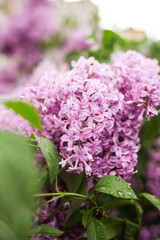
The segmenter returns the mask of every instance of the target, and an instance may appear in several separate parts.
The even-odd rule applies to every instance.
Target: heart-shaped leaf
[[[137,197],[132,189],[126,181],[121,178],[114,176],[106,176],[102,178],[101,178],[97,184],[96,183],[95,189],[96,191],[108,194],[114,196],[118,198],[129,199],[137,199]]]

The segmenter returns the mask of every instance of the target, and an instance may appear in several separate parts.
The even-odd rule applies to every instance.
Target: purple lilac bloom
[[[21,94],[21,98],[30,102],[38,109],[42,117],[43,125],[43,131],[42,135],[52,140],[57,146],[59,151],[63,158],[60,163],[61,167],[68,167],[68,172],[80,173],[85,169],[87,176],[92,176],[96,179],[106,175],[117,175],[127,180],[135,173],[134,169],[137,163],[137,153],[140,147],[139,140],[139,134],[143,121],[144,115],[148,120],[150,116],[158,114],[156,107],[160,102],[159,98],[160,92],[158,71],[159,73],[159,67],[155,60],[148,59],[140,54],[133,51],[129,51],[113,57],[112,65],[101,64],[93,58],[86,59],[82,57],[76,62],[72,63],[73,70],[63,73],[57,73],[54,71],[49,71],[44,74],[39,82],[34,86],[26,88]],[[27,137],[34,130],[28,127]],[[23,131],[23,124],[19,127],[19,132]],[[139,92],[133,91],[140,85]],[[2,122],[3,117],[2,115],[0,122]]]
[[[69,52],[76,51],[86,51],[90,49],[93,44],[94,43],[89,42],[88,38],[89,36],[93,32],[87,27],[80,27],[77,29],[72,31],[72,35],[71,33],[70,37],[65,45],[63,50],[67,53]]]
[[[148,164],[147,171],[147,185],[149,192],[159,198],[160,198],[160,139],[159,137],[156,141],[156,148],[154,149],[150,149],[149,154],[150,152],[150,160]]]
[[[156,59],[150,59],[145,57],[139,53],[132,51],[128,51],[125,53],[112,55],[112,59],[113,63],[112,66],[119,76],[120,80],[118,83],[118,87],[120,92],[124,93],[125,97],[125,101],[129,104],[136,103],[138,107],[145,116],[146,119],[148,119],[152,116],[158,115],[158,112],[155,107],[159,105],[160,93],[159,74],[160,68]]]
[[[53,1],[43,0],[29,0],[14,16],[1,26],[0,41],[0,52],[9,55],[13,55],[17,57],[21,64],[26,65],[24,66],[30,67],[38,61],[41,57],[41,49],[39,44],[43,41],[55,35],[56,27],[54,15]]]
[[[142,222],[142,227],[140,235],[140,240],[157,240],[159,236],[160,232],[160,215],[157,210],[150,210],[149,212],[145,214]]]

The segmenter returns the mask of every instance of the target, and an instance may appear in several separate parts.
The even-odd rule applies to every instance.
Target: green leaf
[[[51,226],[46,224],[41,224],[43,225],[40,225],[35,228],[31,231],[31,234],[35,235],[36,233],[36,235],[39,234],[53,236],[61,236],[64,232]]]
[[[52,213],[51,213],[50,217],[51,221],[52,219],[56,214],[59,209],[67,202],[74,200],[81,200],[81,198],[77,196],[65,196],[60,204],[56,207]]]
[[[101,178],[97,184],[96,183],[95,189],[96,191],[108,194],[118,198],[129,199],[137,199],[137,197],[130,186],[129,185],[126,181],[121,178],[114,176],[106,176],[102,178]]]
[[[107,48],[111,48],[113,52],[114,48],[114,44],[116,43],[119,43],[124,44],[125,42],[125,40],[119,36],[119,35],[114,32],[110,30],[104,30],[103,33],[102,40],[102,44],[107,50]]]
[[[108,240],[106,229],[103,223],[102,222],[95,218],[91,218],[91,219],[87,227],[87,240]]]
[[[0,219],[1,217],[0,226],[0,239],[5,239],[28,240],[28,233],[30,228],[32,216],[33,214],[32,210],[33,206],[33,201],[32,196],[35,192],[36,188],[35,184],[36,182],[33,163],[33,153],[32,148],[29,148],[25,143],[24,138],[12,133],[6,132],[1,132],[0,135],[0,192]],[[16,238],[12,237],[11,238],[11,234],[16,236]]]
[[[153,117],[149,120],[151,121],[145,121],[143,125],[142,131],[143,131],[145,141],[147,141],[149,145],[150,144],[160,135],[160,115],[157,116]]]
[[[113,201],[113,196],[108,195],[104,193],[98,192],[97,193],[96,200],[97,204],[99,207],[103,206],[103,209],[106,210],[110,209],[115,203],[115,201]]]
[[[93,213],[94,208],[93,210],[93,208],[88,210],[84,213],[82,220],[82,223],[84,226],[86,228],[92,217]]]
[[[79,211],[77,211],[73,213],[68,219],[64,226],[64,228],[68,228],[74,225],[75,224],[76,224],[82,220],[82,218],[83,214]]]
[[[159,199],[153,195],[148,193],[141,193],[140,196],[143,196],[145,198],[160,210],[160,199]]]
[[[118,233],[122,232],[122,231],[124,220],[117,218],[111,217],[107,217],[109,218],[102,218],[101,220],[105,226],[107,232],[108,240],[114,238],[116,236],[117,236]]]
[[[120,235],[123,240],[127,240],[138,239],[137,235],[139,231],[139,225],[136,224],[129,221],[125,219],[118,218],[112,217],[108,217],[106,218],[102,218],[101,220],[103,223],[105,227],[107,232],[108,240],[111,239],[112,239],[118,235]],[[132,237],[136,236],[135,237],[135,238]]]
[[[56,147],[53,142],[48,139],[43,137],[39,137],[34,134],[31,135],[34,136],[37,141],[44,156],[47,163],[48,169],[49,169],[50,179],[50,183],[52,186],[53,181],[58,174],[59,168],[59,161],[61,160],[61,156],[60,156]]]
[[[20,115],[25,119],[30,122],[31,126],[32,125],[40,131],[42,130],[41,119],[40,119],[38,111],[35,108],[35,107],[28,103],[20,101],[7,101],[2,103],[8,108],[11,109],[16,113]]]
[[[14,231],[3,221],[0,219],[0,232],[1,230],[0,235],[0,239],[6,240],[10,239],[15,240],[17,240],[17,236],[16,236]]]
[[[126,221],[125,232],[124,240],[133,240],[138,239],[139,235],[139,233],[140,229],[138,225],[133,223],[129,221]]]
[[[37,182],[38,188],[39,190],[37,191],[42,191],[48,188],[49,188],[50,185],[49,180],[50,180],[49,177],[48,168],[45,164],[45,166],[43,166],[37,170],[36,174],[37,176]]]
[[[67,221],[71,218],[72,214],[78,210],[79,210],[81,204],[83,200],[72,200],[71,203],[69,210],[67,215],[65,224],[67,224]],[[87,191],[87,183],[88,185],[87,179],[85,173],[83,173],[82,176],[83,176],[81,181],[80,186],[78,182],[76,182],[79,186],[76,192],[77,193],[81,194],[86,195]]]
[[[69,173],[65,171],[67,170],[63,170],[61,174],[60,175],[60,176],[65,183],[69,192],[73,192],[76,193],[82,181],[83,177],[83,173],[77,174],[73,173]]]

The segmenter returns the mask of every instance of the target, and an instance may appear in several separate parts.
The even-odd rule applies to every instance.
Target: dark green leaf
[[[52,219],[60,208],[67,202],[74,200],[81,200],[81,198],[76,196],[65,196],[62,201],[54,210],[51,214],[50,217],[50,219]]]
[[[49,169],[50,177],[50,184],[54,183],[53,182],[53,181],[58,174],[59,168],[59,162],[61,159],[61,158],[58,152],[56,147],[53,142],[46,138],[42,137],[38,137],[34,134],[32,134],[35,138],[37,141],[44,156],[47,163],[48,169]]]
[[[11,109],[16,113],[20,115],[25,119],[31,123],[29,124],[31,124],[36,128],[41,131],[42,130],[41,119],[40,119],[38,111],[30,104],[25,102],[19,101],[7,101],[3,103],[7,108]]]
[[[97,184],[96,183],[95,189],[96,191],[108,194],[119,198],[128,199],[137,199],[137,197],[130,186],[129,185],[126,181],[121,178],[114,176],[106,176],[102,178],[101,178]]]
[[[106,229],[103,223],[102,222],[95,218],[91,218],[91,219],[87,227],[87,240],[108,240]]]
[[[73,193],[77,192],[78,189],[82,181],[83,177],[83,173],[79,174],[71,173],[67,173],[65,170],[61,172],[60,176],[65,183],[69,192],[75,192]]]
[[[66,223],[65,223],[66,225],[68,220],[72,215],[73,214],[78,210],[79,210],[80,206],[82,202],[82,200],[73,200],[71,203],[66,219]],[[83,175],[80,185],[78,184],[79,186],[76,192],[80,194],[86,195],[87,191],[87,179],[84,173],[83,174]]]
[[[32,215],[33,214],[32,209],[33,204],[32,195],[36,192],[35,185],[36,181],[34,172],[33,161],[33,153],[32,149],[26,146],[24,139],[21,137],[12,133],[6,132],[1,132],[0,135],[0,192],[0,216],[1,220],[0,225],[0,239],[5,239],[9,240],[15,238],[10,236],[16,234],[16,240],[28,240],[28,233],[30,228]],[[5,226],[3,222],[7,223]],[[14,234],[11,233],[14,232]]]
[[[141,193],[140,195],[144,197],[145,198],[160,210],[160,199],[159,199],[153,195],[152,195],[148,193]]]
[[[86,228],[88,224],[92,217],[93,213],[94,208],[93,210],[93,208],[88,210],[84,213],[82,220],[82,223],[84,226]]]
[[[66,224],[65,222],[64,228],[68,228],[81,221],[82,219],[83,214],[79,211],[74,212],[69,218],[68,217]]]
[[[149,145],[150,144],[160,135],[160,115],[153,117],[149,120],[151,121],[145,121],[142,129],[143,131],[145,141],[147,141]]]
[[[108,195],[104,193],[98,192],[96,193],[98,193],[96,197],[96,201],[99,207],[100,205],[100,207],[103,206],[104,210],[106,210],[110,208],[115,202],[114,200],[113,202],[113,196]]]
[[[43,224],[38,226],[30,232],[32,233],[30,234],[39,234],[53,236],[61,236],[64,232],[51,226],[46,224]]]
[[[124,236],[124,240],[133,240],[138,239],[139,236],[140,226],[134,223],[131,223],[133,222],[127,220],[125,223],[125,229],[124,229],[125,231]]]
[[[138,225],[133,223],[129,221],[124,219],[111,217],[106,217],[108,218],[102,218],[101,220],[103,223],[106,229],[107,233],[108,239],[112,239],[118,235],[120,235],[121,236],[123,240],[129,240],[129,236],[131,240],[132,238],[132,237],[136,235],[137,236],[139,230],[139,226]],[[139,238],[134,238],[137,239]]]
[[[122,232],[122,231],[124,220],[122,219],[111,217],[107,217],[109,218],[102,218],[101,220],[105,226],[107,233],[108,239],[111,239],[115,237],[116,235],[117,237],[117,234]]]

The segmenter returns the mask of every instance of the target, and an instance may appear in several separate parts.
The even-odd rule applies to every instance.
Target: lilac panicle
[[[54,71],[48,71],[43,74],[39,82],[34,86],[26,88],[21,94],[21,98],[30,102],[38,109],[42,117],[43,125],[43,131],[42,135],[52,140],[57,146],[59,151],[63,158],[60,163],[61,167],[68,167],[67,171],[72,172],[79,173],[85,170],[87,176],[92,176],[96,179],[106,175],[116,175],[128,179],[135,173],[134,169],[137,163],[137,153],[140,147],[139,140],[139,134],[143,121],[143,117],[149,118],[154,115],[159,114],[155,107],[159,105],[159,75],[158,77],[159,68],[155,60],[148,59],[135,51],[129,51],[113,57],[111,65],[101,64],[93,58],[86,59],[82,57],[76,62],[72,63],[73,70],[63,73],[58,73]],[[32,131],[28,129],[27,136]],[[139,88],[139,92],[133,90]]]

